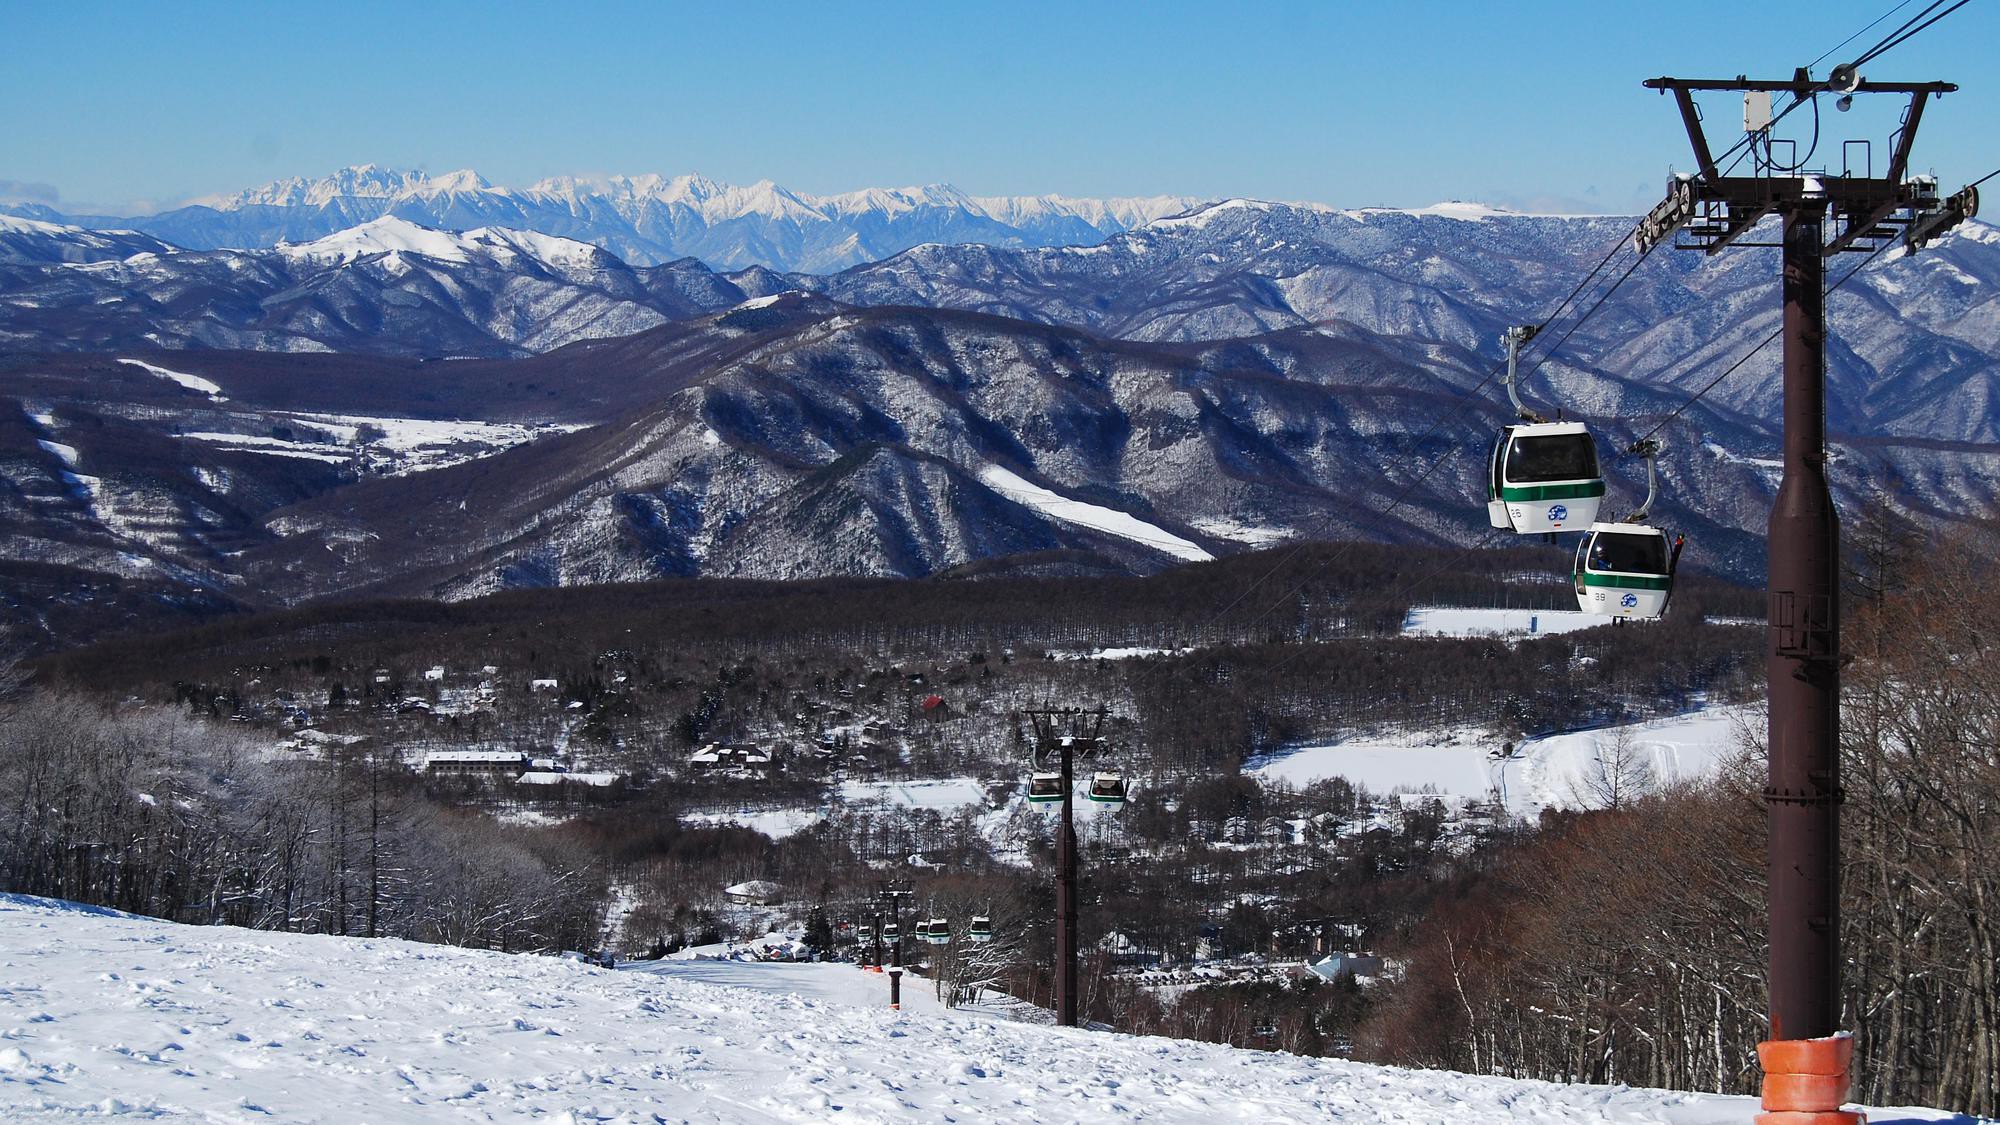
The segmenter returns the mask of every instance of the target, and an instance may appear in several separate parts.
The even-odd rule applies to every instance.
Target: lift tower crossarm
[[[1642,84],[1647,89],[1698,92],[1734,91],[1791,92],[1808,96],[1812,93],[1828,91],[1832,88],[1828,82],[1808,79],[1802,83],[1796,76],[1788,80],[1752,80],[1742,77],[1731,79],[1686,79],[1666,77],[1645,80]],[[1852,89],[1857,93],[1941,94],[1957,92],[1959,88],[1956,83],[1940,81],[1916,83],[1879,82],[1863,80]]]

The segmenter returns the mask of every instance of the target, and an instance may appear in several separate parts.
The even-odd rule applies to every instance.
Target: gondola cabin
[[[985,915],[974,916],[971,921],[969,929],[969,937],[976,943],[990,942],[993,937],[993,932],[990,917]]]
[[[893,943],[899,940],[900,936],[900,925],[894,922],[891,922],[884,925],[882,929],[882,937],[884,941]]]
[[[1062,801],[1064,797],[1064,789],[1062,775],[1056,772],[1037,771],[1031,777],[1027,799],[1032,803],[1053,803]]]
[[[1121,805],[1126,800],[1127,790],[1126,782],[1122,775],[1114,772],[1100,772],[1095,774],[1087,794],[1089,800],[1115,808]]]
[[[1488,501],[1490,525],[1524,534],[1534,534],[1585,529],[1595,520],[1605,487],[1598,464],[1594,440],[1583,422],[1522,423],[1506,427],[1496,442],[1489,460]]]
[[[1664,614],[1671,593],[1673,576],[1681,546],[1680,539],[1670,542],[1665,531],[1642,524],[1594,524],[1578,549],[1573,576],[1579,607],[1583,612],[1623,618],[1656,619]]]
[[[927,939],[933,945],[944,945],[950,943],[952,935],[949,921],[944,918],[932,918],[929,923]]]

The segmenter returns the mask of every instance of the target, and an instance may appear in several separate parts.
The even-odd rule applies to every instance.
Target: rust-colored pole
[[[1806,200],[1785,212],[1783,235],[1783,307],[1784,475],[1769,519],[1767,657],[1769,754],[1768,821],[1771,1040],[1802,1040],[1834,1035],[1840,1024],[1838,929],[1838,524],[1824,469],[1825,407],[1823,201]]]
[[[1057,1021],[1059,1025],[1072,1027],[1077,1025],[1077,971],[1076,840],[1072,820],[1073,748],[1071,739],[1062,739],[1059,744],[1062,797],[1057,839],[1056,932],[1057,979],[1056,986]]]

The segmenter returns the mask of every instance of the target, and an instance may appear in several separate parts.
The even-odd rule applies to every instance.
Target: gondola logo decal
[[[1628,609],[1636,607],[1638,600],[1636,594],[1627,592],[1621,599],[1621,605]]]
[[[1568,514],[1566,505],[1558,504],[1554,504],[1548,510],[1548,517],[1551,522],[1560,522],[1567,519]]]

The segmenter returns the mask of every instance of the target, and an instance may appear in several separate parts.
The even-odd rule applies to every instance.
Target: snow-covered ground
[[[1440,793],[1483,799],[1494,789],[1487,756],[1491,747],[1469,730],[1434,736],[1406,735],[1345,740],[1330,744],[1295,747],[1247,764],[1244,772],[1268,780],[1282,780],[1299,787],[1327,778],[1341,777],[1374,793],[1432,789]]]
[[[1195,1122],[1568,1122],[1721,1125],[1749,1120],[1755,1100],[1600,1086],[1572,1086],[1379,1067],[1160,1039],[1044,1027],[938,1010],[921,980],[906,982],[904,1011],[886,1010],[886,981],[850,966],[675,962],[640,971],[607,971],[569,960],[367,940],[181,926],[12,896],[0,900],[0,1118],[17,1123],[116,1117],[217,1122],[447,1122],[540,1119],[556,1122]],[[1929,1111],[1875,1111],[1874,1123],[1967,1120]]]
[[[1061,661],[1090,660],[1120,660],[1163,655],[1173,655],[1190,651],[1186,649],[1175,649],[1147,646],[1121,646],[1081,650],[1048,650],[1047,655],[1049,659]]]
[[[181,434],[186,439],[214,444],[231,451],[320,460],[335,464],[356,461],[358,453],[371,473],[396,475],[447,467],[552,434],[572,432],[582,427],[574,424],[494,422],[278,412],[271,416],[296,420],[333,439],[320,441],[285,439],[262,433],[203,431]],[[244,415],[240,420],[247,430],[269,425],[267,417]]]
[[[908,808],[930,808],[948,813],[968,805],[986,806],[985,788],[974,779],[960,777],[935,780],[908,781],[844,782],[839,789],[840,799],[847,803],[881,802]]]
[[[1593,804],[1591,775],[1603,773],[1599,761],[1617,758],[1622,741],[1624,757],[1641,762],[1650,784],[1665,784],[1711,776],[1742,751],[1746,738],[1761,741],[1764,733],[1764,705],[1707,708],[1684,715],[1627,725],[1523,740],[1512,758],[1496,763],[1495,782],[1510,811],[1532,817],[1545,807],[1574,808]]]
[[[742,808],[735,812],[702,812],[681,814],[680,819],[686,823],[706,825],[734,824],[752,829],[774,839],[782,839],[810,827],[824,818],[824,812],[817,808],[797,807],[784,807],[771,809]]]
[[[1716,707],[1640,723],[1526,739],[1501,759],[1502,742],[1467,728],[1433,735],[1410,733],[1291,748],[1247,764],[1245,773],[1298,786],[1338,776],[1376,793],[1426,790],[1478,800],[1501,798],[1510,812],[1531,818],[1547,807],[1578,808],[1596,803],[1591,778],[1604,772],[1600,762],[1618,756],[1621,740],[1625,760],[1643,762],[1649,785],[1711,776],[1742,747],[1745,735],[1762,736],[1762,704],[1740,707]]]
[[[1563,633],[1610,624],[1613,618],[1573,610],[1517,609],[1430,606],[1410,608],[1402,629],[1405,635],[1456,637],[1491,636],[1533,636]]]
[[[879,804],[910,809],[929,808],[948,816],[967,806],[974,806],[983,811],[988,808],[984,786],[974,778],[958,777],[915,781],[846,781],[837,788],[836,799],[843,804]],[[753,829],[778,840],[808,828],[824,817],[827,809],[802,807],[760,808],[745,807],[733,812],[708,812],[682,815],[684,821],[706,824],[732,823]]]

